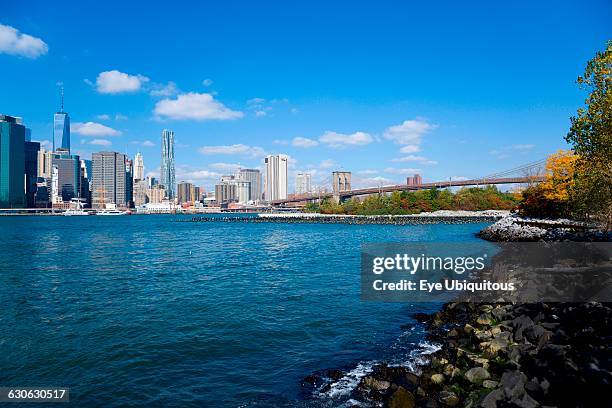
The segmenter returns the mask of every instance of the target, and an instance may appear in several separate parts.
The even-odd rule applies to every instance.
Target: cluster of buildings
[[[224,209],[257,207],[293,197],[288,192],[288,156],[281,154],[265,156],[263,172],[252,168],[238,169],[234,174],[222,176],[211,192],[205,192],[203,188],[187,181],[175,182],[174,131],[163,130],[161,136],[161,160],[159,180],[146,174],[142,153],[137,153],[133,160],[125,154],[111,151],[94,152],[89,160],[71,152],[70,115],[63,109],[63,97],[61,109],[54,114],[52,150],[48,150],[38,142],[31,141],[31,131],[24,124],[22,118],[0,114],[0,208],[51,208],[68,209],[77,203],[79,207],[96,209],[113,208],[135,208],[143,212],[167,212],[179,209],[200,208]],[[306,195],[315,193],[310,172],[297,172],[295,179],[295,195]],[[331,178],[332,192],[336,194],[351,189],[351,172],[334,171]],[[422,185],[421,176],[417,174],[407,179],[407,185]]]

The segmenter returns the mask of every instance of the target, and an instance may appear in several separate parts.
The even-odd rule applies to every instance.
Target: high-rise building
[[[25,127],[21,122],[20,118],[0,114],[0,208],[22,208],[26,205],[24,190],[25,158]]]
[[[162,203],[162,201],[166,199],[166,191],[164,186],[159,184],[155,184],[152,188],[147,190],[147,193],[148,201],[153,204],[157,204]]]
[[[56,153],[52,155],[52,167],[56,169],[57,173],[55,182],[57,183],[57,193],[56,204],[60,202],[69,202],[74,198],[80,197],[81,185],[81,170],[80,159],[78,155],[70,155],[64,148],[58,149]]]
[[[268,201],[283,199],[287,199],[288,181],[288,157],[285,155],[268,155],[265,159],[266,172],[265,187],[265,199]]]
[[[126,198],[127,206],[131,208],[134,206],[133,199],[133,191],[134,179],[133,177],[134,173],[134,169],[132,160],[127,159],[125,168],[126,174],[126,182],[125,180],[126,186],[125,188],[126,192]]]
[[[249,188],[249,200],[254,202],[261,200],[262,193],[261,186],[261,174],[260,170],[256,169],[240,169],[237,173],[236,178],[240,180],[247,181],[250,183]]]
[[[70,118],[67,112],[64,111],[64,89],[62,84],[61,86],[61,101],[60,110],[55,113],[54,117],[53,150],[60,148],[64,149],[69,155],[70,151]]]
[[[333,171],[332,174],[332,190],[334,195],[340,192],[345,191],[351,190],[351,172],[341,171]]]
[[[160,178],[160,183],[165,186],[168,198],[171,199],[175,198],[176,193],[175,176],[174,142],[174,131],[164,129],[162,132],[161,155]]]
[[[311,193],[311,173],[306,173],[300,172],[296,174],[295,186],[295,190],[296,194],[306,194]]]
[[[95,208],[104,208],[106,204],[114,204],[119,207],[125,207],[129,205],[130,195],[127,190],[128,186],[127,178],[132,176],[126,170],[128,159],[124,154],[108,151],[93,153],[92,157],[93,161],[92,206]]]
[[[81,177],[80,190],[79,198],[80,197],[82,202],[85,207],[91,207],[91,193],[92,171],[92,160],[80,159],[80,173]]]
[[[26,206],[28,208],[35,208],[35,197],[37,189],[37,179],[38,167],[37,163],[38,157],[38,153],[40,149],[40,143],[38,142],[24,141],[24,147],[25,161],[24,165],[25,173],[25,184]]]
[[[51,179],[51,172],[52,160],[53,152],[46,149],[42,146],[38,152],[37,163],[37,176],[47,179]]]
[[[221,182],[215,186],[215,199],[218,204],[227,203],[236,201],[236,185],[233,183]]]
[[[148,198],[147,191],[149,188],[147,180],[135,180],[133,188],[133,200],[136,207],[144,205],[148,202]]]
[[[414,174],[414,176],[410,177],[411,176],[407,177],[407,185],[412,186],[420,186],[422,183],[422,176],[419,174]]]
[[[139,152],[135,154],[134,163],[134,180],[144,180],[144,163],[142,154]]]
[[[250,193],[250,182],[238,179],[233,182],[236,187],[236,199],[238,203],[243,204],[247,203],[251,200]]]
[[[177,190],[177,199],[179,204],[196,201],[194,195],[195,195],[194,186],[192,183],[183,181],[178,183]]]

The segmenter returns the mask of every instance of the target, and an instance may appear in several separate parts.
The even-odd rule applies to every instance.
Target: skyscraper
[[[24,141],[25,154],[25,183],[26,205],[27,208],[35,208],[35,197],[37,189],[37,177],[38,169],[37,167],[38,153],[40,149],[40,143],[38,142]]]
[[[0,114],[0,208],[23,208],[25,204],[24,184],[25,164],[25,128],[19,118]]]
[[[261,174],[260,170],[256,169],[240,169],[237,174],[236,178],[240,180],[247,181],[250,183],[249,190],[249,200],[253,201],[257,201],[261,200],[261,196],[262,192],[261,187]]]
[[[270,155],[265,158],[266,171],[265,190],[265,199],[268,201],[283,199],[287,199],[288,181],[288,157],[285,155]]]
[[[144,180],[144,163],[142,154],[139,152],[135,154],[134,163],[134,180]]]
[[[160,182],[166,189],[168,199],[174,199],[176,190],[175,181],[175,172],[174,149],[174,131],[164,129],[162,132],[162,142],[160,176]]]
[[[80,159],[78,155],[70,155],[63,149],[59,149],[57,153],[52,155],[52,167],[57,170],[56,178],[57,188],[57,197],[62,199],[55,202],[58,203],[58,201],[69,202],[74,198],[80,197],[81,187],[81,170]]]
[[[295,183],[295,190],[296,194],[307,194],[311,192],[311,173],[305,173],[299,172],[301,173],[297,173]]]
[[[120,207],[127,206],[130,197],[126,189],[128,185],[127,181],[128,173],[125,169],[129,168],[127,157],[123,154],[115,152],[98,152],[92,154],[93,163],[92,204],[93,208],[104,208],[106,204],[112,203]]]
[[[55,151],[58,146],[70,153],[70,119],[68,113],[64,112],[64,96],[63,85],[61,88],[61,104],[60,111],[55,113],[54,118],[53,150]],[[56,145],[56,143],[60,143],[61,141],[61,145]]]

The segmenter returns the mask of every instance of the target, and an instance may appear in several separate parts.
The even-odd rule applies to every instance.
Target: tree
[[[545,180],[541,185],[544,197],[550,200],[564,202],[568,202],[570,198],[570,194],[574,186],[576,161],[579,157],[571,151],[559,150],[559,152],[548,157],[546,163],[546,176]]]
[[[579,156],[576,165],[575,183],[571,193],[573,204],[576,211],[587,216],[592,215],[599,216],[605,219],[609,228],[612,221],[612,96],[611,92],[612,82],[612,41],[608,41],[606,49],[596,53],[595,57],[587,64],[584,74],[577,79],[577,85],[589,92],[584,108],[578,109],[576,116],[571,118],[571,127],[565,138],[567,142],[571,144],[575,153]]]

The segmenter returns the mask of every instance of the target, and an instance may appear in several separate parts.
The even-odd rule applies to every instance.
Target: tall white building
[[[134,162],[134,180],[144,180],[144,163],[142,154],[139,152],[135,155]]]
[[[305,173],[299,172],[301,173],[297,173],[295,181],[295,190],[296,194],[306,194],[311,193],[311,173]]]
[[[280,154],[282,155],[270,155],[265,158],[266,175],[265,184],[265,199],[268,201],[283,199],[287,199],[288,181],[288,156]]]

